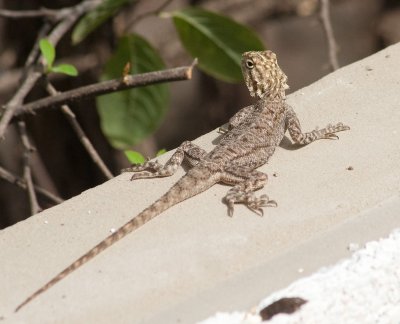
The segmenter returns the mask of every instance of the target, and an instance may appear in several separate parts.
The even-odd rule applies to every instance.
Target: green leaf
[[[42,54],[46,61],[47,67],[50,68],[51,68],[54,62],[55,58],[55,49],[53,45],[46,39],[41,39],[39,43],[40,50]]]
[[[242,80],[242,76],[240,64],[241,58],[241,54],[246,51],[255,50],[264,50],[264,46],[256,34],[247,27],[238,23],[227,17],[208,11],[198,8],[190,7],[183,10],[173,12],[172,15],[175,27],[184,46],[191,55],[199,59],[199,67],[207,73],[219,79],[229,82],[238,82]]]
[[[62,73],[71,76],[76,76],[78,75],[78,71],[77,70],[73,65],[67,64],[61,64],[51,68],[50,71],[56,73]]]
[[[157,157],[162,155],[167,152],[166,149],[160,149],[156,154]]]
[[[121,7],[135,0],[103,0],[101,4],[93,10],[82,17],[74,29],[72,33],[72,43],[76,45],[88,36],[88,35],[114,15],[119,11]]]
[[[136,144],[142,140],[156,129],[161,121],[165,113],[169,103],[169,93],[167,84],[154,85],[126,90],[101,96],[97,98],[97,106],[100,117],[102,130],[108,139],[112,146],[122,149]],[[139,36],[135,35],[127,35],[120,39],[118,45],[117,50],[106,64],[102,77],[103,80],[121,77],[125,66],[127,62],[131,62],[131,69],[130,73],[135,74],[164,69],[165,67],[160,57],[153,47],[145,40]]]
[[[136,151],[130,150],[125,150],[124,153],[127,158],[128,159],[130,163],[135,164],[143,164],[146,160],[144,156],[140,153]]]

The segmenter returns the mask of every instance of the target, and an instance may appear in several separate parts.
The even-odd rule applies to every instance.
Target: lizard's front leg
[[[258,197],[253,192],[263,187],[267,182],[268,178],[266,174],[256,170],[243,167],[237,168],[233,167],[226,170],[221,176],[221,181],[228,184],[232,184],[235,186],[230,189],[224,199],[225,202],[228,206],[228,215],[233,216],[234,206],[235,203],[243,203],[252,211],[262,216],[263,215],[263,211],[262,207],[272,206],[277,204],[274,200],[270,200],[268,196],[264,194]]]
[[[342,123],[338,123],[334,125],[329,125],[322,129],[317,129],[313,131],[304,133],[302,132],[300,123],[292,107],[288,105],[287,106],[286,126],[288,130],[293,141],[297,144],[304,145],[309,144],[314,141],[321,139],[337,139],[338,137],[335,133],[346,130],[350,130],[350,127],[345,125]]]
[[[192,167],[198,163],[207,153],[207,152],[198,146],[188,141],[185,141],[179,146],[169,160],[168,160],[164,166],[157,161],[147,161],[142,164],[135,164],[128,168],[122,170],[122,172],[136,172],[132,175],[131,180],[145,178],[164,177],[173,175],[181,164],[184,162],[182,161],[188,162],[189,166]]]

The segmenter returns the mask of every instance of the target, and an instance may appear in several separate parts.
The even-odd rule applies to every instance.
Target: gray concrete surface
[[[170,178],[129,182],[129,174],[125,174],[0,232],[0,285],[0,319],[5,323],[191,323],[204,319],[219,310],[245,309],[254,306],[268,293],[285,286],[296,278],[308,274],[322,266],[330,264],[349,254],[346,247],[351,242],[362,243],[388,234],[392,228],[399,227],[400,159],[399,131],[400,119],[400,48],[398,44],[356,63],[341,69],[290,96],[289,101],[295,108],[305,130],[339,121],[350,125],[352,131],[341,133],[338,141],[320,141],[299,149],[293,149],[286,140],[268,164],[260,169],[270,174],[270,182],[260,193],[267,193],[280,204],[277,208],[266,209],[264,217],[258,217],[242,206],[237,206],[233,218],[226,216],[226,206],[220,202],[228,188],[220,185],[173,208],[116,244],[14,315],[13,310],[22,300],[70,263],[108,235],[112,228],[118,228],[161,195],[183,174],[182,169]],[[209,150],[219,135],[214,131],[196,140],[197,144]],[[159,159],[164,162],[171,152]]]

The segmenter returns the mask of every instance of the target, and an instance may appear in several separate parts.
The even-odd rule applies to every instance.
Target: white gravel
[[[265,298],[253,312],[218,313],[213,317],[201,322],[201,324],[228,324],[263,323],[258,315],[258,311],[283,297],[300,297],[309,301],[293,314],[276,314],[271,320],[263,322],[272,324],[317,323],[373,323],[390,324],[400,323],[400,229],[397,229],[387,238],[367,243],[365,247],[357,251],[349,258],[331,267],[321,269],[313,275],[294,282],[288,287]]]

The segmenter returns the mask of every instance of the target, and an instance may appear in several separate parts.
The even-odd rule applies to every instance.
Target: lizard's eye
[[[248,69],[251,69],[255,66],[254,65],[253,61],[248,59],[249,60],[246,60],[245,64]]]

